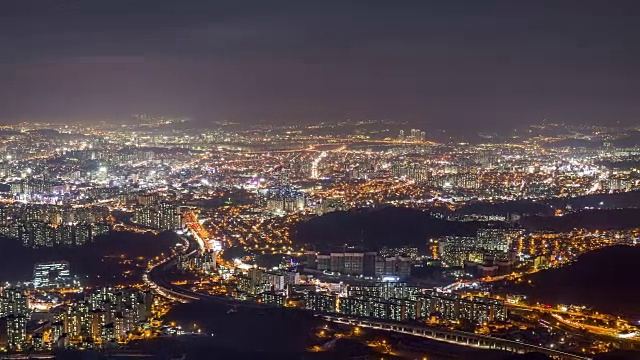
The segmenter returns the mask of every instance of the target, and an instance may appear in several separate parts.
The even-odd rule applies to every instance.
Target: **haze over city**
[[[590,124],[636,124],[640,111],[639,98],[640,24],[636,21],[640,8],[636,1],[564,1],[540,2],[486,1],[406,1],[392,4],[382,1],[235,1],[231,2],[147,0],[133,1],[26,1],[4,1],[0,18],[0,122],[35,121],[92,121],[126,117],[135,113],[189,117],[203,124],[215,121],[311,123],[317,121],[384,119],[411,122],[435,128],[489,130],[542,121]]]

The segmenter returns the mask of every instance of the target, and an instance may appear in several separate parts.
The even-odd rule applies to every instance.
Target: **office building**
[[[79,283],[77,279],[71,276],[69,263],[65,261],[57,261],[51,262],[39,263],[34,266],[33,279],[33,284],[34,288],[49,288],[70,287],[79,286]]]
[[[387,276],[395,276],[401,279],[410,278],[413,262],[410,257],[400,256],[383,257],[374,252],[352,251],[344,251],[342,252],[333,252],[329,254],[308,253],[307,258],[310,263],[310,267],[322,271],[329,271],[340,274],[380,278]]]

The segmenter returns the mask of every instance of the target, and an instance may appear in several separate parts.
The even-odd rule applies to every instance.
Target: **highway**
[[[200,224],[198,220],[197,215],[194,211],[188,211],[183,214],[183,218],[187,227],[192,235],[199,245],[200,249],[210,249],[211,245],[209,241],[210,240],[210,236],[206,229]]]
[[[198,242],[190,241],[186,236],[181,236],[181,238],[185,244],[183,248],[182,252],[176,253],[154,264],[146,270],[143,276],[143,282],[156,294],[161,296],[178,302],[185,303],[200,299],[197,297],[179,293],[172,288],[176,287],[164,279],[164,274],[166,270],[176,265],[177,259],[180,255],[188,257],[198,252],[203,246]]]
[[[208,301],[231,306],[237,306],[259,308],[266,308],[271,307],[270,305],[234,299],[224,295],[210,295],[197,292],[178,286],[174,285],[167,281],[164,277],[165,272],[175,265],[175,258],[170,260],[164,261],[156,265],[145,273],[144,278],[145,282],[153,291],[161,296],[183,303],[188,303],[194,301]],[[185,256],[191,256],[198,250],[195,250],[186,254]]]
[[[175,261],[178,255],[174,255],[163,260],[146,270],[143,276],[144,283],[150,288],[152,292],[160,296],[182,303],[187,303],[191,301],[200,300],[200,298],[179,292],[174,290],[175,286],[174,286],[164,279],[164,272],[169,268],[175,266]],[[185,255],[190,256],[199,250],[195,250]]]
[[[423,337],[438,341],[442,341],[463,346],[508,351],[518,353],[522,353],[535,351],[544,353],[559,359],[574,360],[588,360],[588,357],[568,353],[514,341],[487,336],[426,326],[381,321],[372,319],[360,319],[341,316],[323,315],[322,318],[327,321],[355,326],[359,326]],[[200,293],[171,284],[165,277],[165,273],[176,265],[177,258],[180,254],[175,254],[151,266],[143,275],[143,279],[153,292],[159,295],[181,303],[187,303],[195,301],[209,301],[224,305],[261,308],[270,308],[272,305],[234,299],[223,295],[212,295]],[[183,235],[182,239],[188,243],[181,254],[185,256],[191,256],[204,248],[204,243],[196,238],[191,241]]]
[[[583,356],[550,349],[515,341],[472,333],[445,329],[422,325],[415,325],[402,323],[382,321],[370,319],[363,319],[329,315],[321,315],[323,319],[331,322],[385,331],[400,333],[432,339],[462,346],[507,351],[516,353],[537,352],[546,354],[554,358],[566,360],[589,360],[590,358]]]
[[[418,336],[463,346],[508,351],[518,353],[522,353],[535,351],[544,353],[559,359],[574,360],[589,360],[586,357],[504,339],[458,331],[449,330],[421,325],[415,325],[382,321],[370,319],[360,319],[338,316],[322,315],[323,319],[327,321],[355,326],[367,327],[382,330]],[[271,308],[271,305],[233,299],[226,296],[204,294],[192,291],[172,284],[164,278],[165,272],[175,265],[175,261],[178,255],[176,254],[156,264],[147,271],[144,276],[145,283],[157,294],[182,303],[186,303],[194,301],[209,301],[224,305],[261,308]],[[191,256],[199,250],[198,242],[190,241],[184,252],[185,256]]]
[[[165,277],[165,273],[176,265],[177,258],[181,254],[185,257],[190,257],[203,249],[202,242],[197,240],[191,242],[186,236],[180,236],[188,245],[184,247],[183,252],[168,257],[153,265],[144,272],[143,279],[144,283],[157,295],[182,303],[188,303],[194,301],[209,301],[232,306],[236,306],[260,308],[267,308],[272,306],[259,303],[239,300],[222,295],[213,295],[200,293],[178,286],[171,284]]]
[[[565,311],[553,307],[549,308],[541,306],[535,306],[520,304],[507,304],[507,306],[515,309],[540,312],[549,314],[556,320],[574,329],[583,330],[595,335],[598,335],[612,337],[620,339],[619,332],[630,329],[629,327],[613,328],[585,324],[573,321],[567,318],[567,316],[576,316],[598,320],[605,320],[604,315],[587,315],[579,312]],[[640,341],[640,337],[631,335],[633,336],[624,338],[627,340]]]

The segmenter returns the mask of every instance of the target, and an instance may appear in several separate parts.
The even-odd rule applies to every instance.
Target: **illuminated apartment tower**
[[[180,228],[180,215],[177,210],[176,206],[166,203],[160,203],[158,207],[158,217],[159,215],[158,224],[158,228],[164,230],[172,230]]]
[[[240,292],[245,293],[249,295],[257,295],[262,293],[266,291],[270,286],[267,282],[266,274],[263,270],[256,268],[250,268],[246,276],[238,276],[238,281],[237,290]]]
[[[10,315],[3,319],[6,321],[7,344],[9,349],[16,351],[20,351],[25,349],[26,345],[26,328],[27,318],[22,315]]]
[[[456,320],[458,317],[458,300],[457,296],[449,294],[442,294],[436,298],[435,306],[435,310],[443,319],[450,320]]]
[[[305,299],[305,306],[307,309],[322,313],[333,313],[337,312],[338,299],[336,295],[319,293],[317,292],[307,292]]]
[[[510,249],[512,242],[522,235],[523,230],[519,229],[479,229],[477,232],[476,243],[476,247],[484,250],[506,252]]]
[[[12,224],[12,212],[10,208],[4,206],[0,206],[0,227],[8,226]]]
[[[365,299],[361,298],[345,297],[347,298],[339,298],[339,313],[344,314],[350,316],[359,316],[366,317],[370,316],[370,310],[369,301]]]
[[[26,343],[26,324],[30,314],[28,307],[28,302],[26,294],[22,290],[15,288],[7,288],[2,291],[0,299],[0,320],[6,329],[7,343],[8,348],[15,351],[24,350]]]
[[[153,206],[144,206],[136,208],[134,215],[135,222],[145,226],[160,230],[173,230],[178,229],[182,226],[181,217],[175,205],[168,203],[160,203]]]
[[[62,321],[58,320],[53,322],[52,321],[50,328],[51,329],[50,336],[51,341],[54,346],[56,346],[56,345],[61,338],[63,338],[63,334],[65,334],[64,329],[64,324]]]
[[[28,299],[25,293],[21,289],[10,287],[12,288],[6,288],[2,290],[2,294],[0,297],[0,317],[5,316],[11,315],[18,316],[18,315],[25,316],[29,315],[28,303]]]

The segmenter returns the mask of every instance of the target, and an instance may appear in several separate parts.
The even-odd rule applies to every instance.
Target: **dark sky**
[[[493,128],[511,124],[537,122],[544,118],[559,122],[640,124],[640,1],[488,0],[405,1],[257,0],[252,1],[144,0],[87,0],[69,1],[43,0],[3,0],[0,4],[0,123],[33,119],[100,119],[138,113],[185,115],[203,122],[216,120],[259,121],[297,121],[381,118],[419,122],[435,127]]]

